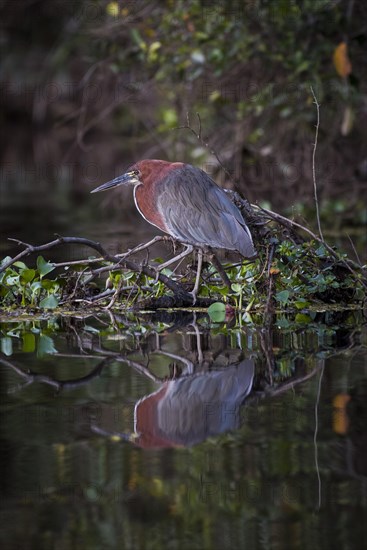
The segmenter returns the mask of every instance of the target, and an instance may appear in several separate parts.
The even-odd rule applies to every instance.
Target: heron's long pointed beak
[[[106,183],[105,183],[91,191],[91,193],[94,193],[104,191],[118,186],[121,185],[133,184],[134,185],[138,183],[136,173],[132,172],[128,172],[118,177]]]

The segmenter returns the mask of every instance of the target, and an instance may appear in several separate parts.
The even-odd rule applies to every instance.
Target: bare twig
[[[349,234],[347,234],[347,236],[351,245],[352,248],[357,260],[359,266],[362,268],[362,263],[360,259],[359,255],[351,238]]]
[[[224,165],[220,159],[217,153],[210,145],[202,136],[202,126],[200,114],[197,112],[196,114],[198,121],[199,126],[197,131],[191,126],[189,114],[187,111],[186,118],[187,122],[186,125],[174,128],[174,130],[180,130],[184,129],[192,132],[200,143],[215,157],[218,163],[228,177],[230,181],[232,181],[232,177],[228,170]]]
[[[324,242],[323,233],[322,233],[320,217],[318,197],[317,189],[316,174],[316,167],[315,163],[316,153],[318,141],[318,136],[320,121],[320,106],[318,102],[312,86],[310,88],[313,96],[316,107],[317,115],[317,123],[315,127],[315,140],[313,149],[312,160],[313,185],[314,187],[314,197],[316,209],[316,213],[319,233],[322,242]]]

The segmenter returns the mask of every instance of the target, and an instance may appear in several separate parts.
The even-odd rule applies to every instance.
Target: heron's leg
[[[197,295],[199,289],[201,273],[202,272],[203,254],[203,250],[200,248],[198,248],[198,261],[197,270],[194,288],[193,289],[190,293],[193,297],[193,305],[195,304]]]
[[[230,291],[231,289],[231,283],[221,263],[213,251],[210,251],[210,258],[212,263],[216,269],[221,278],[223,282],[228,288]]]
[[[180,260],[193,252],[193,247],[194,246],[185,244],[183,245],[187,248],[183,252],[177,255],[171,259],[164,263],[159,265],[160,266],[155,267],[156,271],[159,272],[173,263]]]

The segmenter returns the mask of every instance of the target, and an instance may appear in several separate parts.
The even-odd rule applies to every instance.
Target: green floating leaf
[[[46,261],[42,256],[38,256],[37,261],[37,268],[39,272],[41,278],[45,275],[47,274],[55,269],[54,265],[49,262]]]
[[[12,341],[13,340],[9,337],[5,337],[1,338],[1,352],[7,356],[11,356],[13,352]]]
[[[48,309],[52,309],[56,308],[59,302],[59,301],[55,296],[51,295],[41,300],[39,305],[41,308]]]
[[[211,321],[221,323],[219,322],[224,322],[225,318],[225,304],[221,302],[216,302],[212,304],[211,304],[208,309],[207,311]]]

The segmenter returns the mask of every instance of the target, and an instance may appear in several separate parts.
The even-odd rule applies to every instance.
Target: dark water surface
[[[342,315],[330,313],[316,316],[313,323],[296,330],[283,319],[278,319],[270,333],[260,326],[245,324],[240,328],[210,325],[206,314],[147,314],[137,319],[131,316],[60,317],[41,321],[3,322],[0,360],[2,425],[1,430],[1,548],[132,548],[219,548],[362,548],[366,537],[367,485],[367,368],[366,357],[367,331],[359,312]]]

